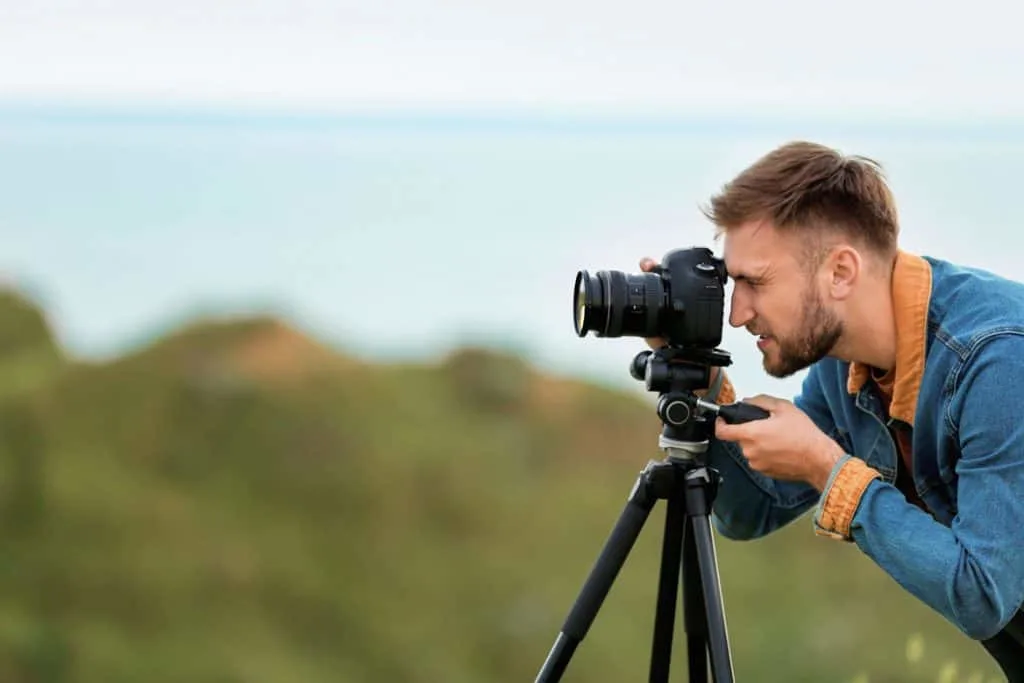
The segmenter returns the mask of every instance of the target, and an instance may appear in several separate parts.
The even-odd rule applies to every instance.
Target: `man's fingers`
[[[652,258],[648,257],[644,257],[640,260],[639,265],[642,271],[648,272],[656,266],[656,262]]]
[[[721,417],[717,417],[714,424],[714,430],[716,438],[727,441],[738,441],[744,431],[746,424],[737,424],[733,425],[729,424]]]

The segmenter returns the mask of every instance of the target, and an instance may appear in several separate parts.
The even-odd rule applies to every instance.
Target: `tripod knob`
[[[630,373],[633,378],[640,381],[644,381],[646,377],[648,360],[654,351],[642,351],[635,356],[630,364]]]
[[[691,408],[689,404],[682,396],[668,394],[663,396],[659,401],[657,411],[663,422],[673,426],[680,426],[686,423],[691,417]]]

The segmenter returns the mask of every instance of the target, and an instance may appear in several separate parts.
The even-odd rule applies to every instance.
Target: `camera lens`
[[[605,324],[607,311],[603,296],[604,290],[598,279],[584,270],[577,273],[574,288],[574,324],[577,335],[581,337],[585,336],[588,331],[601,329]]]
[[[595,276],[582,269],[576,275],[573,298],[575,331],[581,337],[593,330],[598,337],[615,337],[624,336],[653,337],[658,335],[658,325],[665,299],[665,294],[661,276],[651,273],[628,275],[620,271],[599,271]]]

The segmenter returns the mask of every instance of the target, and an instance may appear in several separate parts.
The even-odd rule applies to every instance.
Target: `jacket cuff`
[[[730,404],[736,402],[736,395],[735,390],[725,372],[723,368],[719,370],[723,374],[724,380],[718,394],[717,402],[720,404]]]
[[[694,392],[697,395],[707,400],[722,404],[730,404],[735,402],[735,391],[724,368],[719,368],[718,376],[708,389]]]
[[[880,473],[870,467],[862,460],[846,454],[835,465],[823,491],[814,518],[814,530],[817,535],[844,541],[851,541],[850,529],[853,519],[865,490],[872,480],[881,477]]]

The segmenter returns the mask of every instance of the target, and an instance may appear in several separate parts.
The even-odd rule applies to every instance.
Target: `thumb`
[[[714,433],[717,439],[728,441],[737,441],[737,436],[736,432],[739,425],[729,425],[722,417],[716,417],[714,424]]]
[[[639,263],[640,269],[645,272],[649,272],[651,270],[656,266],[656,262],[652,258],[648,257],[642,257]]]

